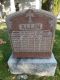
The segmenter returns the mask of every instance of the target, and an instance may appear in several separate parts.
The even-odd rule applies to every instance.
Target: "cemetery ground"
[[[1,39],[7,43],[1,44],[0,45],[0,80],[17,80],[16,77],[16,75],[12,75],[9,70],[7,63],[8,60],[12,52],[12,51],[9,38],[8,33],[8,31],[5,23],[0,23],[0,39]],[[40,77],[36,76],[32,75],[34,76],[28,75],[28,80],[60,80],[60,24],[57,24],[56,27],[56,31],[55,35],[56,33],[55,37],[54,44],[53,52],[54,54],[58,64],[57,63],[57,67],[56,72],[54,77]]]

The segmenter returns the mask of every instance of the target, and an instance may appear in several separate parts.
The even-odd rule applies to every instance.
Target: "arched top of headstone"
[[[43,29],[50,30],[48,29],[52,30],[55,26],[56,19],[54,15],[52,13],[42,10],[38,11],[40,10],[34,10],[31,9],[27,10],[23,12],[17,12],[8,16],[7,18],[7,22],[9,26],[8,25],[9,29],[14,30],[19,30],[19,25],[22,24],[30,24],[33,23],[31,24],[39,23],[43,24]]]

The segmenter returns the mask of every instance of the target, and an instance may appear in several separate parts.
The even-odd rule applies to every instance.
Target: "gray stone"
[[[13,57],[13,54],[12,54],[8,61],[9,69],[10,67],[10,72],[13,74],[28,74],[42,76],[54,76],[56,67],[57,65],[57,63],[55,59],[53,54],[52,53],[51,58],[47,59],[41,59],[37,58],[39,59],[33,59],[35,58],[31,59],[33,58],[28,59],[30,58],[24,59],[18,59]]]
[[[17,75],[17,79],[20,80],[27,80],[28,79],[28,75],[24,74],[20,75]]]

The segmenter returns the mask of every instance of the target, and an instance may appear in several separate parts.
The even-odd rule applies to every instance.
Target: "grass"
[[[0,45],[0,80],[16,80],[16,76],[11,74],[8,67],[7,63],[8,59],[11,54],[12,51],[9,39],[7,28],[5,23],[1,24],[0,25],[0,38],[1,38],[7,42],[6,44]],[[53,50],[55,57],[58,63],[55,75],[54,77],[40,77],[36,76],[32,75],[34,76],[29,75],[28,79],[29,77],[29,80],[60,80],[60,24],[57,24],[56,30],[56,34],[55,39]]]

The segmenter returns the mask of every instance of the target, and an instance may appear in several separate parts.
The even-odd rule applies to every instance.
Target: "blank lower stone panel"
[[[34,75],[45,76],[54,76],[56,67],[57,65],[57,63],[55,59],[53,54],[52,53],[51,58],[47,59],[38,59],[40,58],[36,59],[29,59],[31,58],[27,59],[18,59],[13,57],[13,56],[12,54],[8,61],[8,65],[10,69],[10,72],[13,74],[24,74],[22,73]]]

